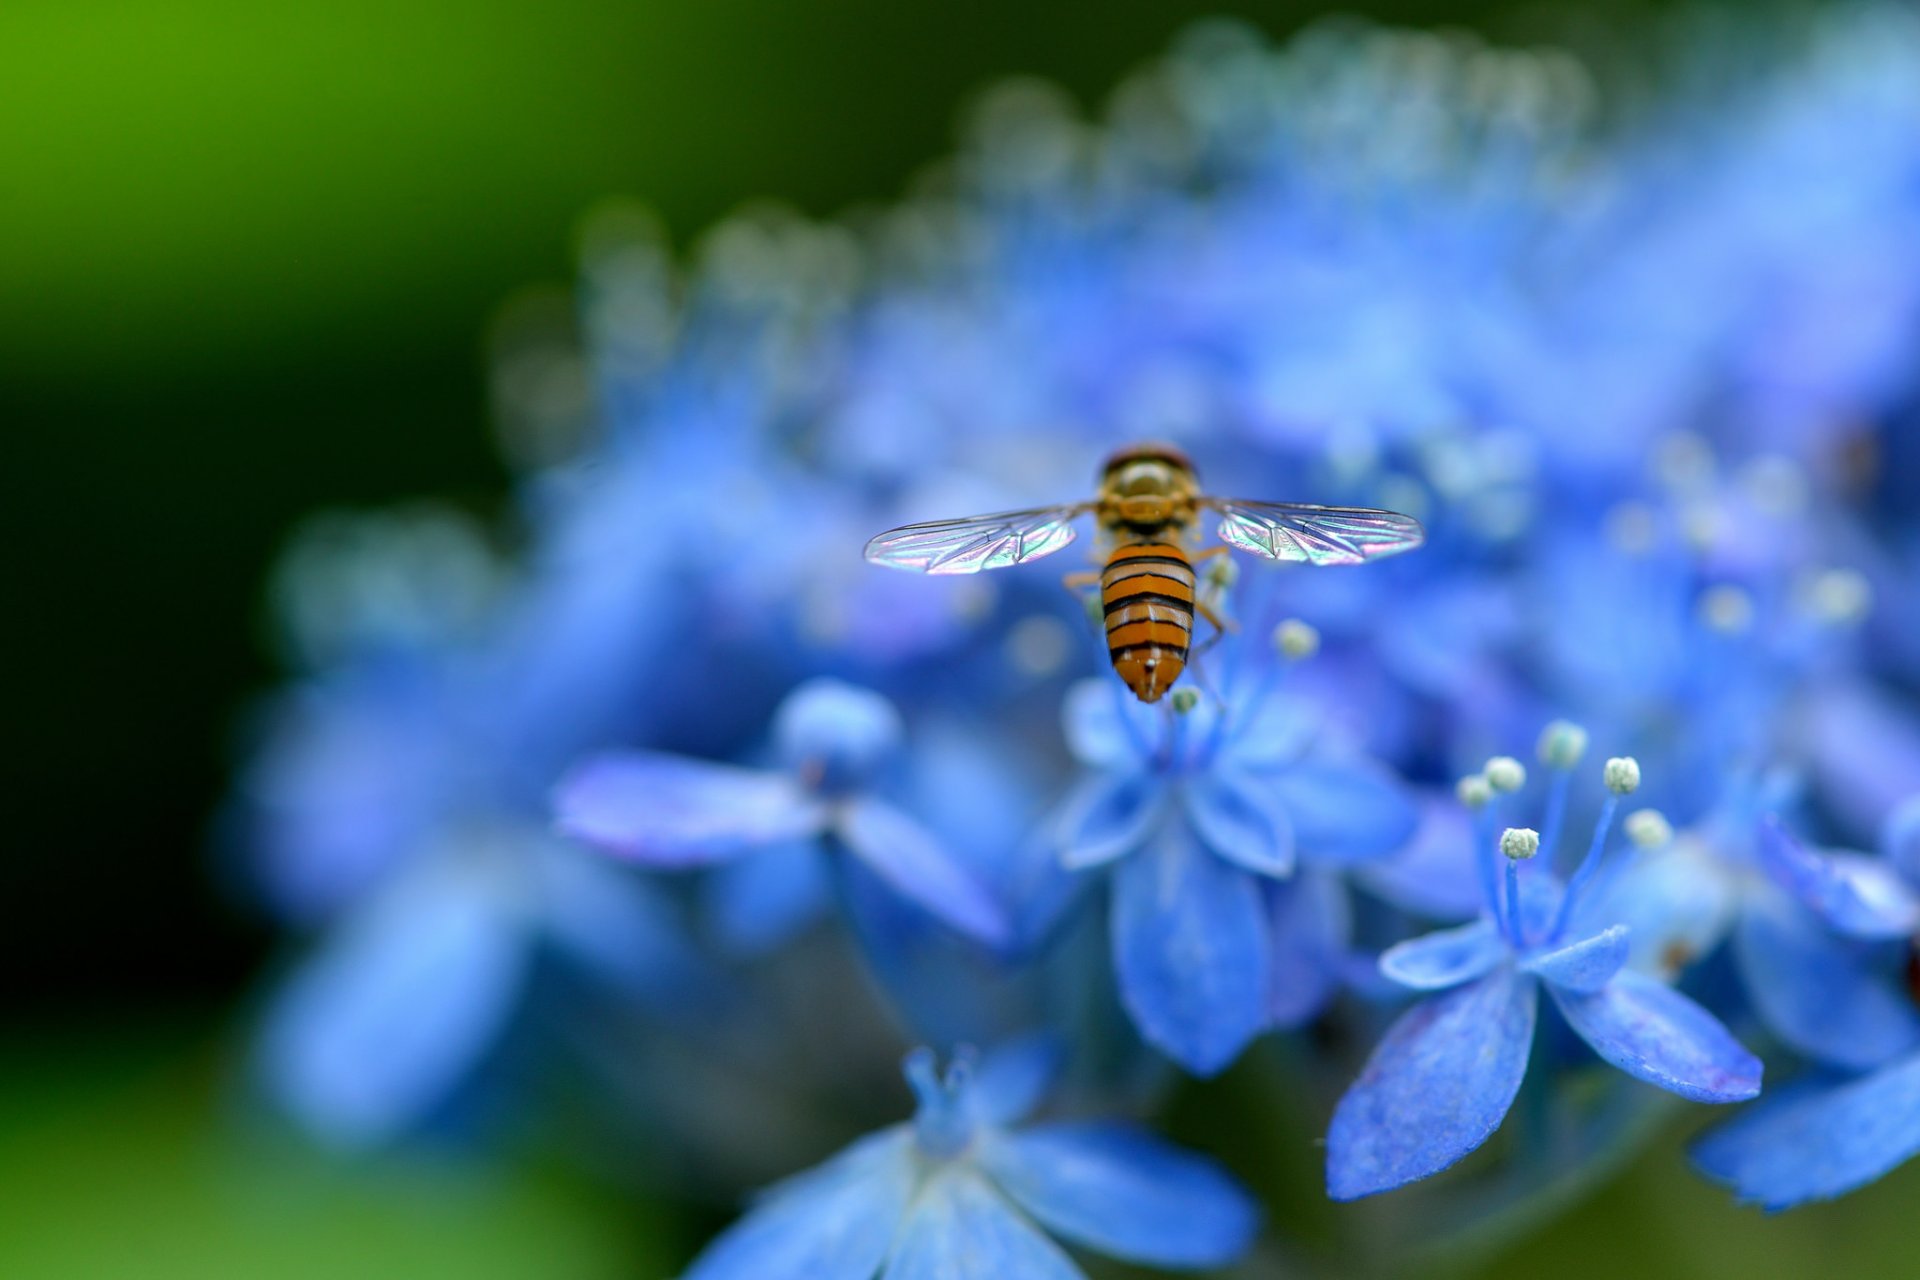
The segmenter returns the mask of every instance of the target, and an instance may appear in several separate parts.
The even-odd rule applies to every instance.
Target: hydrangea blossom
[[[1334,1112],[1327,1140],[1328,1194],[1342,1201],[1387,1191],[1445,1169],[1478,1147],[1498,1128],[1517,1095],[1531,1056],[1539,994],[1543,986],[1571,1028],[1597,1055],[1625,1073],[1698,1102],[1725,1103],[1752,1099],[1759,1091],[1762,1066],[1707,1010],[1657,980],[1626,969],[1629,928],[1575,928],[1582,892],[1602,867],[1618,797],[1638,787],[1638,765],[1627,757],[1607,761],[1609,797],[1584,858],[1565,887],[1545,868],[1524,876],[1520,867],[1542,853],[1542,837],[1531,829],[1509,828],[1481,855],[1489,888],[1486,913],[1472,924],[1419,937],[1390,948],[1379,961],[1385,975],[1411,990],[1447,993],[1420,1000],[1394,1023]],[[1471,793],[1516,790],[1524,773],[1511,758],[1499,758],[1466,789]],[[1504,890],[1492,889],[1494,858],[1504,859]]]
[[[1183,1269],[1223,1267],[1248,1250],[1260,1214],[1248,1194],[1216,1162],[1171,1146],[1132,1126],[1082,1121],[1027,1123],[1053,1077],[1055,1051],[1041,1040],[1004,1046],[978,1062],[962,1051],[941,1074],[931,1051],[920,1048],[906,1058],[905,1071],[919,1104],[913,1120],[863,1139],[819,1168],[773,1188],[745,1218],[718,1238],[694,1263],[683,1280],[759,1280],[780,1275],[825,1280],[932,1280],[1073,1280],[1084,1275],[1048,1234],[1106,1256],[1143,1265]]]

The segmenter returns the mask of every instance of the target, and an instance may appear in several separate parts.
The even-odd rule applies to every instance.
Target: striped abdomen
[[[1100,576],[1110,659],[1121,678],[1142,702],[1154,703],[1174,684],[1187,663],[1193,627],[1195,576],[1185,550],[1172,542],[1150,541],[1123,544],[1115,548]]]

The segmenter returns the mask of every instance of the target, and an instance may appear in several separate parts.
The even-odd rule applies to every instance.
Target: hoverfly
[[[1056,552],[1075,539],[1074,519],[1092,513],[1107,546],[1099,572],[1069,576],[1069,586],[1100,584],[1110,660],[1119,676],[1142,702],[1155,703],[1172,687],[1188,664],[1195,609],[1219,630],[1226,627],[1203,600],[1196,600],[1194,562],[1234,548],[1266,559],[1321,565],[1352,565],[1414,549],[1425,541],[1422,526],[1410,516],[1378,509],[1227,499],[1201,494],[1194,466],[1180,450],[1166,444],[1140,444],[1119,449],[1102,465],[1096,498],[1078,503],[906,525],[875,536],[864,548],[867,560],[886,567],[931,574],[967,574],[1025,563]],[[1195,550],[1202,507],[1223,516],[1216,533],[1222,545]]]

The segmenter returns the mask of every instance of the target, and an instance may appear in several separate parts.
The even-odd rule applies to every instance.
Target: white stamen
[[[1498,756],[1488,760],[1483,769],[1483,775],[1493,791],[1507,793],[1516,792],[1526,784],[1526,769],[1518,760],[1508,756]]]
[[[1465,807],[1475,810],[1482,808],[1491,801],[1493,792],[1484,775],[1476,774],[1463,777],[1456,785],[1456,796]]]
[[[1671,824],[1658,810],[1648,808],[1635,811],[1624,820],[1624,830],[1631,841],[1637,846],[1644,849],[1660,848],[1670,843],[1674,834]]]
[[[1302,620],[1290,618],[1280,623],[1274,630],[1273,643],[1282,656],[1291,661],[1300,661],[1313,656],[1319,650],[1321,638],[1317,629]]]
[[[1583,757],[1588,744],[1588,734],[1580,725],[1564,720],[1555,720],[1547,725],[1540,738],[1537,750],[1540,761],[1549,767],[1566,770],[1575,767]]]
[[[1506,857],[1512,860],[1524,860],[1534,858],[1539,851],[1540,839],[1537,831],[1527,828],[1506,828],[1500,838],[1500,851]]]
[[[1754,605],[1751,597],[1745,589],[1731,584],[1720,584],[1708,589],[1698,600],[1698,613],[1703,623],[1712,629],[1726,635],[1742,635],[1751,628],[1754,618]]]
[[[1603,779],[1607,788],[1616,795],[1627,795],[1637,790],[1641,780],[1640,768],[1636,759],[1629,757],[1616,757],[1607,759],[1603,768]]]
[[[1189,713],[1198,705],[1200,698],[1199,692],[1191,688],[1182,688],[1174,690],[1170,697],[1170,705],[1176,713],[1184,715]]]

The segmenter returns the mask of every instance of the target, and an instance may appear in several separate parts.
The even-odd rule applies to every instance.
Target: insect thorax
[[[1116,542],[1155,537],[1178,537],[1192,523],[1198,488],[1194,469],[1178,451],[1166,446],[1133,446],[1114,455],[1104,466],[1100,481],[1098,520]]]

